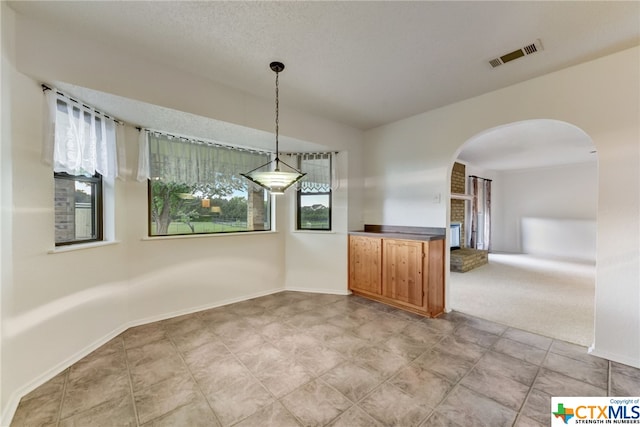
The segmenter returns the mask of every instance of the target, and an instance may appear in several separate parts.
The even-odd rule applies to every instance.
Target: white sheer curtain
[[[336,186],[339,181],[336,176],[335,157],[335,152],[328,152],[326,153],[288,153],[287,155],[296,158],[301,172],[308,174],[298,183],[298,188],[305,192],[328,192],[336,189]]]
[[[244,182],[240,173],[247,172],[270,161],[270,153],[253,151],[186,138],[173,136],[143,129],[140,133],[139,144],[140,149],[138,173],[137,180],[142,181],[149,179],[158,179],[168,182],[175,182],[190,185],[205,184],[210,185],[236,178]]]
[[[137,180],[141,182],[148,180],[151,176],[150,172],[149,151],[149,132],[145,129],[139,129],[139,135],[138,140],[139,148],[138,167]]]
[[[46,90],[45,142],[43,153],[45,162],[53,165],[54,172],[63,172],[73,175],[93,176],[97,173],[105,177],[113,178],[119,175],[118,171],[117,134],[122,132],[116,132],[118,124],[112,119],[92,109],[71,100],[53,90]],[[120,153],[121,161],[125,160]]]

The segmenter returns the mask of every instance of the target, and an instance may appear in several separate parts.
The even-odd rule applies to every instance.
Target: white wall
[[[12,190],[11,185],[11,145],[4,142],[10,140],[11,130],[11,76],[15,59],[15,46],[13,36],[15,21],[14,16],[2,2],[0,6],[0,44],[1,48],[0,67],[0,208],[0,290],[4,289],[6,285],[12,284],[12,257],[11,244],[12,240],[11,219]],[[0,331],[4,329],[4,318],[2,314],[5,310],[6,300],[4,296],[4,291],[0,291]],[[0,367],[4,365],[4,357],[6,350],[3,340],[0,340]],[[0,384],[4,382],[4,372],[0,368]],[[4,405],[0,405],[0,410],[4,409]]]
[[[525,253],[594,262],[596,254],[596,226],[598,197],[597,162],[510,171],[503,171],[497,174],[493,184],[493,194],[496,198],[493,208],[492,251],[500,252]],[[528,239],[522,238],[526,234]]]
[[[276,232],[268,233],[147,240],[147,187],[134,179],[137,156],[137,131],[129,125],[126,130],[127,170],[123,180],[116,180],[115,244],[53,254],[53,182],[51,168],[40,161],[43,97],[39,82],[64,82],[270,132],[272,127],[272,103],[214,83],[86,40],[74,39],[68,32],[50,28],[18,16],[2,1],[2,83],[13,90],[2,94],[2,275],[2,424],[7,424],[21,396],[122,330],[135,324],[278,291],[288,286],[300,289],[340,293],[347,293],[346,260],[346,229],[361,225],[361,199],[347,195],[351,188],[363,188],[360,163],[362,131],[301,112],[281,109],[287,118],[287,136],[340,151],[341,176],[346,183],[334,198],[335,233],[321,235],[297,233],[291,239],[291,214],[286,197],[277,204]],[[297,256],[305,250],[313,253],[301,263]],[[322,277],[312,277],[321,270]]]
[[[523,217],[521,223],[522,253],[549,258],[556,258],[571,261],[591,263],[595,263],[596,249],[596,233],[597,225],[596,221],[568,219],[561,219],[530,217]]]
[[[365,155],[365,222],[423,226],[446,226],[448,216],[448,203],[437,203],[437,194],[448,194],[451,168],[460,148],[468,139],[486,129],[523,120],[542,118],[560,120],[575,125],[591,137],[598,151],[598,179],[596,296],[594,354],[640,368],[640,179],[640,139],[640,48],[636,47],[606,57],[566,69],[368,131],[365,135],[366,150]]]
[[[342,176],[339,171],[345,171],[347,166],[349,153],[339,153],[336,158],[337,176],[338,183],[333,191],[332,218],[332,229],[331,233],[320,231],[294,231],[296,219],[294,214],[289,216],[288,227],[292,232],[286,234],[286,253],[287,267],[286,288],[296,290],[312,292],[325,292],[341,294],[347,294],[347,289],[344,282],[348,280],[348,271],[347,232],[351,229],[359,229],[361,225],[350,226],[347,213],[348,205],[348,197],[355,192],[349,187],[349,180]],[[287,194],[288,212],[294,213],[295,209],[295,193],[291,192]],[[343,242],[337,246],[335,242]]]

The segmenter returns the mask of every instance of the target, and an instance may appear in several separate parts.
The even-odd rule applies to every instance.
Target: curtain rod
[[[183,141],[201,144],[222,148],[248,152],[259,154],[272,154],[273,152],[264,150],[264,151],[255,149],[226,144],[215,141],[206,141],[201,139],[190,137],[185,136],[175,135],[162,131],[139,127],[135,127],[139,131],[145,130],[144,131],[161,136],[178,139]]]
[[[325,152],[283,152],[280,154],[292,156],[299,155],[318,155],[335,154],[335,155],[339,154],[339,151],[329,151]]]
[[[474,178],[481,179],[486,181],[490,181],[491,183],[492,179],[489,179],[481,177],[474,175],[469,175],[470,178]]]
[[[272,154],[273,151],[262,150],[254,149],[227,144],[214,141],[207,141],[196,138],[171,134],[167,132],[145,128],[138,126],[135,128],[139,131],[144,130],[151,133],[178,139],[190,142],[202,143],[202,144],[234,149],[262,154]],[[292,156],[295,155],[313,155],[338,154],[338,151],[333,151],[329,152],[281,152],[280,154]]]
[[[56,89],[55,91],[57,95],[59,95],[87,109],[91,110],[96,113],[121,125],[125,125],[125,122],[107,114],[98,110],[95,108],[75,99],[68,95]],[[44,93],[48,90],[54,91],[53,89],[47,85],[43,83],[41,85]]]

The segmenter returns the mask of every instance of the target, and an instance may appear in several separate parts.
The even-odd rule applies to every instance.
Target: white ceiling
[[[510,85],[636,45],[640,42],[640,2],[535,1],[531,2],[425,2],[381,1],[303,2],[259,1],[205,2],[174,1],[160,2],[67,2],[13,1],[9,5],[18,12],[58,27],[149,58],[263,98],[273,97],[273,74],[267,66],[272,60],[280,60],[287,66],[281,77],[281,94],[286,93],[287,107],[300,109],[365,130]],[[493,69],[487,61],[532,43],[537,39],[541,40],[544,50]]]

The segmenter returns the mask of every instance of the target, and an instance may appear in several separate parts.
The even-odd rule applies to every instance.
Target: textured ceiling
[[[185,1],[149,2],[58,2],[19,1],[9,3],[17,12],[57,27],[147,57],[160,64],[167,64],[263,98],[273,97],[273,76],[267,65],[273,60],[280,60],[287,65],[281,79],[281,91],[286,92],[287,108],[296,108],[365,130],[510,85],[636,45],[640,42],[640,2],[533,1],[412,2],[393,1],[291,2],[270,1],[194,2]],[[534,42],[541,39],[545,50],[492,69],[489,60]]]
[[[69,31],[84,32],[88,38],[98,38],[120,49],[130,49],[140,54],[247,92],[266,97],[272,96],[272,77],[267,65],[273,60],[282,60],[287,68],[283,75],[289,104],[364,129],[387,123],[445,105],[638,44],[640,33],[640,2],[268,2],[83,2],[14,2],[10,5],[19,12],[53,22]],[[538,40],[542,40],[545,50],[492,70],[487,61]]]

